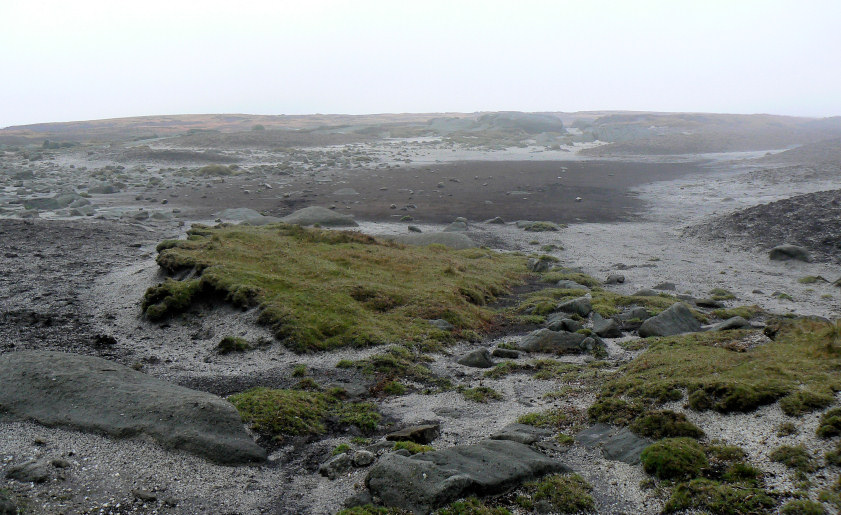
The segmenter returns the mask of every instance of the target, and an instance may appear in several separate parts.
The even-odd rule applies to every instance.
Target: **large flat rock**
[[[396,454],[387,454],[372,468],[366,480],[371,495],[384,505],[397,507],[421,514],[429,513],[434,509],[462,497],[477,495],[501,494],[525,482],[549,473],[570,471],[563,464],[536,451],[527,445],[509,440],[484,440],[476,444],[459,446],[407,457]]]
[[[233,464],[264,460],[267,454],[248,435],[235,408],[227,401],[217,396],[167,383],[161,380],[101,358],[56,352],[36,351],[22,351],[0,355],[0,411],[48,425],[106,434],[115,437],[149,436],[167,448],[184,450],[219,463]]]

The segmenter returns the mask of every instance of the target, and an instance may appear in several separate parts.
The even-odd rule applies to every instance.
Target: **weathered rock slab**
[[[532,332],[527,335],[518,343],[518,349],[529,352],[542,352],[559,354],[576,353],[582,350],[580,345],[586,337],[582,334],[563,331],[554,331],[544,328]]]
[[[12,415],[34,420],[45,425],[67,427],[84,431],[103,433],[115,437],[149,436],[165,447],[187,451],[216,462],[232,464],[265,460],[266,452],[254,442],[247,433],[235,408],[227,401],[214,395],[170,384],[161,380],[101,358],[57,352],[37,351],[21,351],[0,355],[0,409]]]
[[[527,445],[508,440],[485,440],[473,445],[458,446],[408,457],[391,454],[384,456],[370,471],[366,483],[373,497],[385,506],[394,506],[420,514],[424,514],[462,497],[477,495],[499,494],[514,488],[525,482],[549,473],[570,471],[563,464],[536,451]]]

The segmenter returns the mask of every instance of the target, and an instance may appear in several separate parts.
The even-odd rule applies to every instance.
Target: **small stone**
[[[135,498],[145,503],[153,502],[157,501],[157,496],[152,492],[147,490],[141,489],[136,489],[131,491]]]
[[[346,452],[333,457],[319,467],[319,473],[323,476],[325,476],[332,480],[349,471],[352,465],[352,458]]]
[[[610,274],[605,281],[605,284],[620,284],[625,282],[625,276],[621,274]]]
[[[468,353],[458,360],[457,363],[466,366],[474,368],[490,368],[494,366],[494,363],[488,350],[483,348],[474,350]]]
[[[373,453],[366,450],[357,450],[353,455],[352,460],[354,466],[359,467],[364,467],[369,465],[373,463],[375,459],[375,455]]]

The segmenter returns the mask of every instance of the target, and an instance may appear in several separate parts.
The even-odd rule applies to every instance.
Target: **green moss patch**
[[[593,488],[584,478],[577,474],[554,474],[537,481],[526,483],[525,488],[526,494],[518,496],[516,501],[519,506],[529,510],[533,509],[537,503],[544,502],[548,503],[553,512],[564,513],[582,513],[595,511],[595,502],[591,494]]]
[[[338,420],[340,425],[353,425],[363,431],[370,432],[376,429],[381,417],[376,410],[376,406],[370,403],[348,403],[343,401],[339,392],[318,392],[299,390],[270,389],[259,387],[234,395],[228,398],[238,410],[244,422],[249,423],[254,431],[266,437],[282,440],[284,436],[324,434],[328,428],[328,420]]]
[[[393,447],[393,450],[398,450],[403,449],[407,450],[410,454],[414,455],[415,454],[429,452],[434,450],[433,446],[419,444],[415,442],[409,441],[396,441]]]
[[[244,352],[251,349],[251,344],[246,340],[244,338],[231,336],[225,336],[217,346],[217,351],[221,354],[226,354],[234,352]]]
[[[664,508],[664,513],[670,513],[693,509],[723,515],[739,515],[769,513],[775,504],[774,499],[767,495],[764,490],[758,488],[727,484],[707,479],[695,479],[686,483],[679,484],[673,491],[671,496]]]
[[[617,375],[606,382],[598,398],[599,411],[640,403],[647,406],[681,399],[687,391],[689,407],[696,410],[716,410],[723,413],[748,412],[793,393],[803,391],[820,392],[837,391],[841,386],[841,353],[828,343],[831,338],[823,323],[799,321],[786,326],[777,333],[774,342],[755,346],[742,353],[729,349],[753,333],[749,331],[736,331],[725,333],[700,333],[653,339],[645,351],[631,362],[623,366]],[[596,412],[597,419],[606,418]]]
[[[819,437],[828,438],[841,435],[841,408],[833,408],[824,413],[821,417],[816,433]]]
[[[644,449],[640,457],[645,471],[650,474],[660,479],[690,479],[700,476],[702,470],[708,466],[708,460],[704,451],[700,444],[691,438],[679,437],[681,438],[667,438],[659,441]]]
[[[781,509],[780,514],[783,515],[824,515],[827,513],[824,507],[819,503],[806,499],[799,499],[787,502]]]
[[[471,497],[462,501],[457,501],[450,504],[450,505],[435,512],[435,515],[511,515],[511,511],[505,508],[489,506],[484,503],[475,497]]]
[[[820,392],[816,392],[808,390],[801,390],[790,394],[780,400],[780,406],[783,412],[789,416],[798,416],[818,410],[826,407],[833,403],[835,399],[833,392],[829,391]]]
[[[803,473],[812,472],[817,469],[817,465],[816,461],[809,451],[803,445],[793,446],[784,445],[776,449],[769,454],[769,458],[773,461],[781,463],[787,467],[791,468]]]
[[[694,424],[688,420],[684,414],[666,410],[660,410],[658,411],[650,411],[635,419],[629,426],[630,430],[641,436],[648,437],[656,440],[671,437],[686,437],[698,439],[704,437],[704,432]]]
[[[194,268],[200,277],[184,281],[169,280],[148,290],[142,307],[150,318],[157,319],[185,310],[203,294],[216,293],[237,306],[260,306],[260,321],[272,328],[277,337],[297,351],[325,349],[347,346],[362,346],[401,341],[449,341],[454,335],[434,327],[426,320],[443,318],[455,326],[455,336],[462,331],[485,331],[496,327],[498,312],[486,306],[526,276],[525,257],[482,249],[453,250],[442,246],[408,247],[353,232],[329,231],[281,224],[259,227],[219,225],[215,227],[195,226],[189,231],[187,240],[164,242],[157,259],[158,264],[170,273]]]
[[[740,306],[732,308],[724,308],[716,309],[711,312],[711,315],[717,318],[724,320],[737,316],[739,316],[747,320],[749,320],[765,313],[763,309],[756,305],[752,305],[748,306]]]
[[[477,386],[479,387],[462,389],[461,392],[465,399],[481,403],[486,403],[493,400],[503,400],[503,395],[492,388],[484,386]]]

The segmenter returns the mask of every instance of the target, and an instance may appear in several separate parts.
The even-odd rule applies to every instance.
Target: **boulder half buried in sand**
[[[0,410],[22,418],[31,419],[48,426],[57,426],[121,437],[147,436],[165,447],[187,451],[218,463],[234,464],[265,460],[266,452],[253,441],[244,428],[239,414],[231,403],[217,396],[170,384],[161,380],[104,359],[67,353],[40,351],[9,352],[0,356]]]
[[[304,226],[318,225],[324,227],[354,227],[359,225],[349,215],[345,215],[320,206],[310,206],[294,212],[280,219],[286,223]]]
[[[465,234],[456,232],[439,232],[437,233],[416,233],[393,236],[391,235],[381,237],[388,239],[407,245],[424,246],[434,244],[443,245],[458,250],[479,247],[476,243]]]

